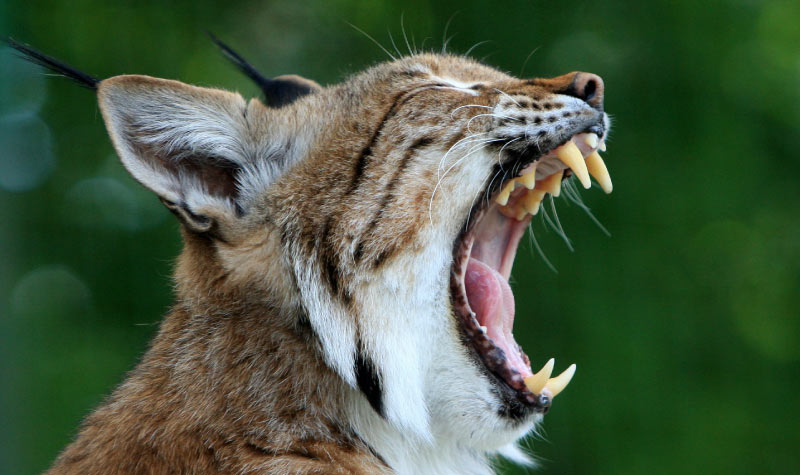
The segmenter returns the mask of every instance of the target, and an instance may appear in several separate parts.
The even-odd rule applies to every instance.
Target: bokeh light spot
[[[0,118],[0,168],[0,187],[9,191],[19,192],[31,190],[42,183],[47,179],[54,168],[55,159],[52,153],[51,134],[48,126],[36,116],[25,114],[6,115]]]
[[[56,265],[41,267],[30,272],[22,277],[14,287],[11,297],[11,314],[18,319],[28,320],[27,324],[34,324],[34,321],[48,321],[56,323],[59,328],[67,321],[79,315],[84,315],[91,309],[91,293],[89,287],[73,272],[64,266]]]

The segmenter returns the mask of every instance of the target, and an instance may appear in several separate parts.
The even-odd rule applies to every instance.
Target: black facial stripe
[[[329,236],[330,232],[331,219],[329,216],[323,224],[318,247],[319,251],[321,269],[333,295],[337,295],[339,291],[339,287],[338,268],[337,264],[336,253],[330,242]]]
[[[418,139],[409,146],[389,182],[387,183],[381,203],[373,218],[362,233],[361,238],[354,253],[354,258],[357,264],[359,262],[363,254],[365,236],[367,236],[374,230],[383,214],[386,207],[390,204],[394,197],[394,189],[400,177],[407,167],[410,160],[416,151],[429,145],[434,142],[434,138],[425,136]]]
[[[383,402],[383,391],[381,381],[377,369],[372,361],[364,352],[362,343],[359,341],[357,347],[358,348],[355,357],[355,367],[354,365],[356,380],[359,388],[363,393],[372,407],[381,417],[385,418]]]
[[[388,120],[395,115],[397,111],[401,106],[415,95],[429,89],[439,87],[430,85],[407,90],[399,93],[394,97],[392,105],[384,115],[367,143],[359,155],[354,171],[353,177],[350,186],[347,191],[346,195],[352,194],[358,187],[361,179],[367,167],[368,159],[373,154],[373,149],[378,138]]]

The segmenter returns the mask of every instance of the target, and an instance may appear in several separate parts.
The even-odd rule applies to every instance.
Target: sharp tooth
[[[526,173],[517,179],[520,183],[528,189],[534,189],[536,184],[535,175],[536,177],[536,168],[537,164],[535,162],[530,171]]]
[[[589,172],[598,182],[606,194],[611,193],[613,188],[610,176],[604,162],[597,151],[593,151],[586,159],[586,164]]]
[[[552,358],[545,363],[545,364],[539,372],[529,377],[525,378],[524,382],[529,391],[530,391],[534,394],[540,394],[551,376],[554,365],[554,359]]]
[[[576,370],[576,365],[572,363],[566,370],[556,377],[547,381],[543,390],[547,390],[551,393],[551,397],[557,396],[569,384]]]
[[[537,183],[536,189],[539,189],[547,192],[551,194],[552,196],[557,197],[560,195],[561,188],[561,184],[563,173],[560,171],[552,175]]]
[[[522,201],[522,205],[527,212],[533,215],[537,215],[540,205],[540,204],[546,193],[546,191],[538,189],[534,189],[529,191]]]
[[[591,184],[587,168],[582,155],[576,144],[570,141],[557,149],[556,153],[559,159],[569,167],[575,174],[585,189],[590,188]]]
[[[604,139],[602,140],[601,140],[598,146],[599,150],[605,152],[606,150],[606,144]]]
[[[598,147],[598,143],[599,141],[598,136],[594,133],[590,133],[585,136],[584,137],[584,141],[586,145],[593,149]]]
[[[479,327],[482,331],[483,333],[487,333],[487,327],[485,326],[479,326]]]
[[[497,197],[496,202],[502,206],[505,206],[508,202],[509,197],[515,186],[515,180],[511,180],[501,191]]]
[[[516,216],[516,220],[520,221],[524,220],[523,219],[528,213],[524,207],[520,207],[522,208],[518,208]]]

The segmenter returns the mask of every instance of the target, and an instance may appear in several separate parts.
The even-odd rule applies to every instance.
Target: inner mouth
[[[513,328],[515,310],[513,293],[508,282],[519,242],[533,216],[537,214],[542,200],[549,194],[555,197],[560,195],[562,178],[573,174],[585,188],[591,187],[591,175],[606,193],[610,193],[612,188],[610,177],[598,152],[605,151],[604,141],[594,133],[579,133],[563,144],[531,160],[517,176],[510,177],[494,191],[488,190],[490,200],[482,200],[471,212],[467,228],[456,242],[451,277],[451,290],[455,311],[459,317],[466,338],[483,364],[510,400],[524,411],[548,412],[552,399],[569,383],[575,370],[574,364],[558,376],[551,378],[554,362],[551,358],[538,373],[532,372],[530,360],[514,339]]]

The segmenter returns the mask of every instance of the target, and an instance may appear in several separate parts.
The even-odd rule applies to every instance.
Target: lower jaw
[[[470,350],[478,366],[492,383],[498,397],[502,403],[498,411],[501,416],[519,421],[525,420],[535,413],[545,414],[550,408],[550,399],[545,395],[535,395],[528,390],[524,381],[524,375],[507,364],[507,356],[502,349],[495,345],[480,327],[475,316],[466,300],[466,292],[464,288],[464,276],[469,258],[472,244],[471,239],[462,239],[459,243],[455,256],[458,265],[452,269],[450,282],[451,286],[452,305],[461,322],[460,327],[465,346]],[[530,360],[520,348],[519,353],[526,367],[530,367]]]

